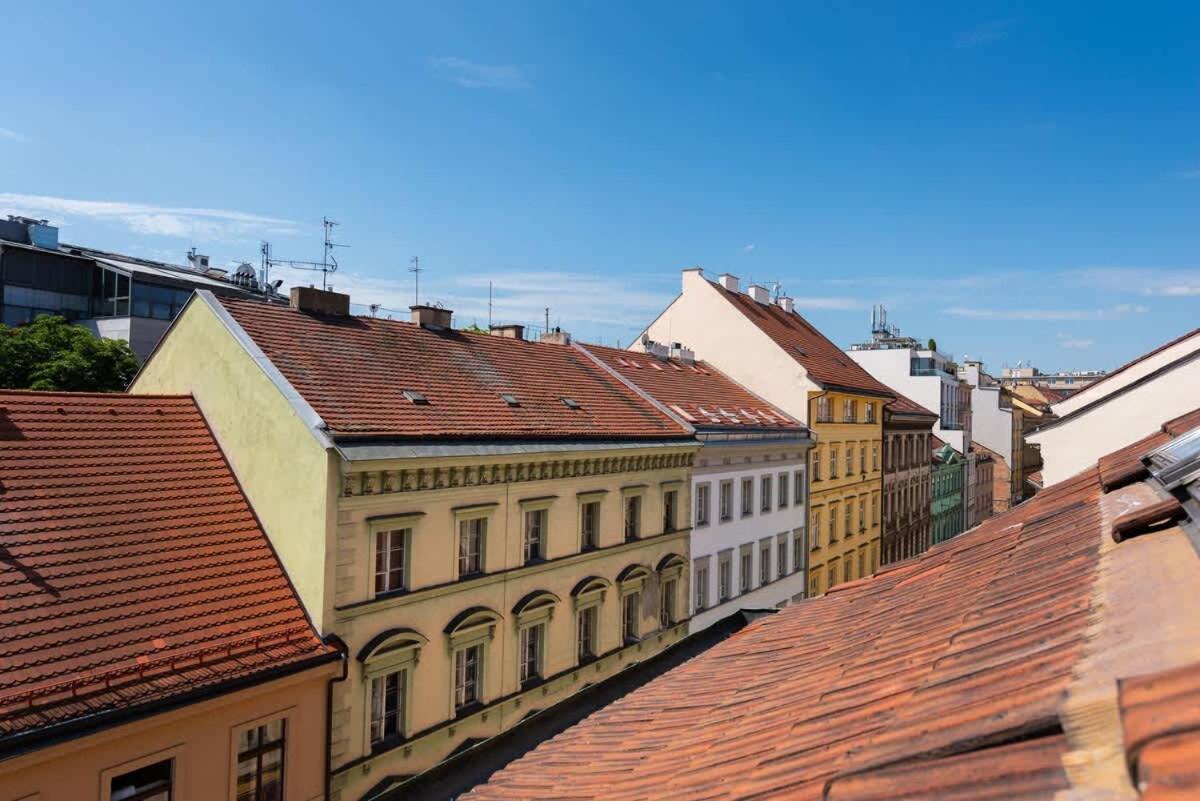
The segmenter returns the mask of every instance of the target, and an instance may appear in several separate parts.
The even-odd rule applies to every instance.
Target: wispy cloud
[[[473,89],[492,89],[508,91],[528,89],[533,87],[521,68],[515,65],[495,64],[482,64],[456,57],[430,58],[429,63],[437,72],[453,83],[461,87]]]
[[[250,235],[296,233],[297,225],[294,221],[232,210],[183,207],[179,208],[118,201],[97,201],[47,196],[0,193],[0,211],[49,217],[61,223],[73,217],[95,219],[123,225],[136,233],[191,239],[199,241],[231,241]]]
[[[1126,303],[1107,308],[1074,310],[1016,309],[984,309],[971,307],[955,306],[945,309],[944,314],[968,319],[1006,321],[1082,321],[1113,320],[1148,312],[1149,308],[1143,305]]]
[[[1135,268],[1117,267],[1096,267],[1064,272],[1063,276],[1078,284],[1112,291],[1149,296],[1174,297],[1189,297],[1200,296],[1200,269]]]
[[[870,304],[861,299],[849,297],[809,297],[802,296],[794,298],[794,306],[799,309],[845,311],[868,309]]]
[[[22,143],[30,141],[27,136],[15,130],[4,127],[0,127],[0,139]]]
[[[944,289],[976,289],[1007,285],[1017,279],[1030,277],[1035,274],[1028,271],[998,270],[988,272],[960,274],[953,276],[937,277],[938,286]],[[899,270],[894,273],[882,275],[828,278],[821,282],[831,286],[862,286],[870,288],[911,288],[913,284],[911,272],[906,270]]]
[[[755,244],[746,244],[742,249],[743,252],[748,253],[755,251]]]
[[[1078,337],[1063,333],[1058,333],[1056,337],[1059,347],[1066,349],[1083,350],[1090,348],[1094,344],[1094,340],[1085,338]]]
[[[1001,19],[990,21],[973,27],[960,33],[955,40],[955,47],[960,48],[970,48],[1006,39],[1019,22],[1015,19]]]

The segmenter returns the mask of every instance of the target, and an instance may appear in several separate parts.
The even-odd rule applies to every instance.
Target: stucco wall
[[[128,391],[135,394],[164,393],[193,395],[211,427],[313,621],[325,632],[329,631],[326,605],[326,524],[331,511],[328,504],[331,482],[330,457],[273,383],[201,298],[195,294]]]
[[[322,797],[324,790],[325,707],[327,681],[342,670],[336,663],[300,674],[75,739],[0,763],[0,800],[13,801],[31,796],[38,801],[108,801],[112,777],[167,758],[174,758],[174,801],[235,801],[236,743],[242,729],[278,718],[286,719],[284,788],[286,801],[311,801]]]

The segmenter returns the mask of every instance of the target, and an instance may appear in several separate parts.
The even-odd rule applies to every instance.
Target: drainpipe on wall
[[[328,801],[331,797],[332,765],[332,700],[334,683],[345,681],[348,677],[349,664],[348,655],[348,648],[344,641],[334,633],[323,638],[326,643],[334,645],[340,651],[342,659],[342,674],[328,680],[326,698],[326,731],[324,785],[324,801]]]

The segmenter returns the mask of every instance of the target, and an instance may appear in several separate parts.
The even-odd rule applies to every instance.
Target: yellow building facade
[[[882,514],[882,409],[884,401],[877,397],[833,391],[809,392],[811,428],[816,435],[816,444],[811,450],[809,467],[810,499],[808,592],[810,597],[824,593],[839,583],[872,574],[878,568]]]
[[[489,442],[430,439],[422,442],[332,441],[300,393],[213,298],[197,296],[181,314],[133,385],[131,392],[190,392],[196,397],[319,630],[344,642],[351,665],[345,680],[333,683],[330,739],[333,801],[356,799],[398,786],[459,750],[505,730],[522,719],[655,654],[688,634],[690,470],[698,442],[686,436],[562,442]]]

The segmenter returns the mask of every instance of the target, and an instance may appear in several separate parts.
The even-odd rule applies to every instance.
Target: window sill
[[[383,600],[400,597],[409,594],[410,590],[407,588],[401,588],[392,590],[375,593],[370,600]]]
[[[459,720],[470,716],[484,709],[486,705],[481,701],[474,701],[464,706],[456,708],[453,720]]]
[[[540,675],[521,682],[520,687],[520,691],[523,692],[536,688],[546,683],[546,679]]]

